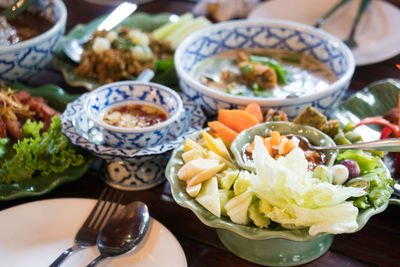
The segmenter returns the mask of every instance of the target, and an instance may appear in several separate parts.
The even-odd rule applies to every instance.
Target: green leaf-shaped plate
[[[205,209],[193,198],[186,193],[186,183],[177,178],[177,172],[184,165],[181,156],[185,146],[182,144],[174,150],[166,169],[166,176],[171,186],[171,190],[175,201],[180,205],[193,211],[203,223],[211,227],[217,228],[217,232],[224,245],[235,254],[250,261],[262,264],[273,265],[295,265],[308,262],[322,255],[329,247],[332,241],[332,236],[323,233],[313,237],[308,234],[308,229],[288,230],[278,226],[267,229],[260,229],[256,227],[236,224],[225,217],[218,218]],[[381,115],[391,108],[396,106],[400,85],[396,80],[386,80],[372,84],[362,92],[357,93],[345,101],[333,115],[344,125],[351,120],[355,122],[367,116],[377,116]],[[389,201],[377,209],[371,208],[360,211],[357,219],[358,227],[354,232],[358,231],[363,228],[370,218],[374,215],[384,211]],[[371,129],[365,137],[370,137],[371,133],[379,136],[378,129]],[[189,137],[196,141],[200,135],[199,132]],[[390,203],[400,204],[399,200],[391,199]],[[292,262],[294,256],[299,257],[299,261]],[[386,170],[390,176],[389,170]],[[293,250],[297,252],[292,254]]]
[[[0,201],[13,200],[18,198],[42,195],[50,191],[58,186],[67,182],[75,180],[81,177],[89,168],[93,162],[94,158],[88,153],[84,152],[79,152],[83,154],[85,159],[83,164],[79,166],[69,168],[63,172],[59,173],[55,173],[47,176],[40,176],[32,177],[32,179],[21,181],[17,183],[7,184],[0,184]],[[54,85],[46,85],[36,88],[31,88],[21,84],[15,84],[10,87],[16,89],[23,90],[27,90],[34,96],[42,96],[47,100],[49,105],[60,111],[64,110],[67,103],[77,98],[79,96],[67,94],[67,93],[59,87]]]
[[[62,49],[62,43],[69,39],[86,40],[96,28],[101,23],[105,16],[103,16],[94,20],[87,24],[79,24],[72,29],[67,35],[63,37],[61,44],[57,47],[53,61],[54,67],[62,72],[67,83],[72,86],[81,86],[91,90],[95,89],[101,85],[98,81],[75,75],[73,70],[77,65],[66,57]],[[167,13],[162,13],[154,15],[143,13],[135,13],[124,20],[119,26],[127,26],[133,28],[138,28],[146,32],[150,32],[170,21],[171,14]],[[165,79],[156,75],[152,81],[158,82],[168,86],[175,85],[177,78],[173,79],[169,78]]]

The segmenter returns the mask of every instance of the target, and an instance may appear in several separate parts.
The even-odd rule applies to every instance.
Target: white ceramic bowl
[[[158,84],[147,82],[124,81],[107,84],[102,86],[87,95],[84,105],[84,109],[88,119],[92,120],[95,125],[101,128],[104,140],[108,144],[112,146],[122,147],[129,149],[137,149],[156,146],[162,144],[170,133],[173,124],[181,115],[183,111],[183,104],[179,95],[173,90]],[[167,120],[151,126],[142,128],[128,128],[112,126],[102,121],[102,118],[105,112],[115,105],[122,105],[125,103],[138,103],[147,104],[159,107],[167,113]]]
[[[0,46],[0,80],[9,83],[17,81],[21,81],[26,79],[46,66],[52,58],[56,48],[64,34],[67,15],[67,10],[62,0],[46,0],[44,1],[40,1],[31,8],[35,10],[39,10],[48,20],[52,21],[54,25],[47,31],[35,37],[19,43],[9,46]],[[5,0],[0,3],[0,7],[6,7],[15,1]]]
[[[350,50],[342,41],[323,31],[306,25],[288,21],[263,19],[254,21],[242,20],[220,23],[211,26],[191,34],[179,46],[176,51],[174,60],[181,88],[190,98],[201,104],[207,113],[214,115],[220,108],[240,108],[252,102],[258,102],[264,110],[274,108],[287,112],[289,117],[293,118],[308,106],[313,106],[327,115],[336,108],[345,94],[355,69],[355,64],[353,56]],[[295,98],[286,98],[282,99],[238,96],[229,94],[209,88],[192,77],[190,73],[198,63],[209,57],[220,53],[239,48],[275,48],[303,52],[326,65],[336,76],[337,80],[326,89],[313,94],[309,94]]]

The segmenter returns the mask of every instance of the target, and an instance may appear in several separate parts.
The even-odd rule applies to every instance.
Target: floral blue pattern
[[[172,124],[170,133],[166,138],[165,142],[157,146],[140,149],[130,149],[114,147],[104,144],[104,139],[100,129],[89,122],[83,109],[83,104],[88,93],[86,93],[76,100],[68,104],[61,117],[63,132],[71,141],[75,145],[87,150],[96,156],[105,160],[107,164],[106,173],[102,178],[111,186],[129,190],[143,190],[157,185],[165,180],[164,169],[169,155],[164,153],[173,149],[181,143],[187,135],[193,134],[203,128],[206,118],[200,106],[182,94],[184,111],[178,120]],[[145,170],[152,170],[148,172]]]
[[[49,31],[31,39],[8,47],[0,47],[0,80],[9,83],[26,79],[46,66],[53,56],[56,48],[64,34],[66,19],[66,9],[61,0],[47,0],[45,1],[39,1],[36,5],[31,8],[34,10],[39,10],[41,14],[51,21],[55,24]],[[12,1],[5,1],[0,4],[1,7],[7,7]]]
[[[171,89],[157,84],[126,81],[121,82],[117,82],[105,85],[90,93],[86,97],[84,108],[89,119],[93,120],[94,124],[100,127],[103,135],[104,141],[112,146],[123,147],[127,149],[138,149],[148,147],[152,147],[163,143],[171,130],[172,121],[177,119],[182,111],[182,102],[180,96]],[[112,106],[123,104],[131,103],[131,101],[144,103],[160,107],[167,112],[167,120],[151,127],[131,130],[112,126],[105,123],[101,119],[105,112]]]
[[[337,39],[319,30],[313,29],[305,25],[273,20],[269,21],[237,21],[217,24],[190,36],[178,47],[175,57],[177,64],[177,71],[180,81],[180,87],[192,100],[202,105],[208,114],[216,114],[219,108],[235,108],[242,107],[253,101],[258,101],[263,108],[275,108],[286,111],[291,118],[295,117],[301,110],[310,105],[317,108],[325,114],[329,114],[340,102],[347,90],[354,66],[354,60],[349,49]],[[274,48],[302,52],[318,60],[328,66],[334,73],[338,81],[335,90],[326,90],[326,92],[299,98],[295,100],[287,99],[276,99],[241,97],[213,91],[200,84],[191,77],[191,73],[198,63],[209,57],[225,51],[242,48]]]

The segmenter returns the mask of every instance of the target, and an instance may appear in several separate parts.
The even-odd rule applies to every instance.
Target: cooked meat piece
[[[5,123],[2,117],[0,115],[0,137],[2,138],[6,138],[7,136],[7,128]]]
[[[31,96],[29,92],[25,90],[21,90],[23,91],[19,91],[16,96],[17,96],[17,99],[21,102],[25,104],[30,98]]]
[[[288,119],[287,114],[283,111],[271,108],[271,109],[268,110],[266,115],[265,117],[265,121],[288,121]]]
[[[23,132],[21,124],[18,120],[9,118],[5,118],[5,123],[7,127],[8,132],[14,137],[18,140],[22,139],[23,137]]]

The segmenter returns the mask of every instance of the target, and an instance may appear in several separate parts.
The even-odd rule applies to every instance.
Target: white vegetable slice
[[[205,208],[213,214],[218,217],[222,216],[221,215],[221,210],[220,205],[219,194],[217,178],[213,177],[204,183],[200,192],[196,198],[197,201]]]
[[[202,187],[202,184],[201,183],[193,186],[187,186],[186,188],[186,192],[190,195],[188,196],[195,197],[199,194],[199,193]]]
[[[214,169],[220,166],[220,164],[218,160],[208,159],[196,159],[194,160],[187,162],[189,163],[184,164],[182,168],[178,171],[177,175],[179,179],[184,180],[188,180],[194,177],[205,170]]]
[[[110,49],[111,45],[109,41],[105,38],[101,37],[96,37],[93,43],[92,48],[95,53],[99,54],[109,49]]]
[[[217,174],[219,170],[221,170],[224,165],[225,164],[219,164],[219,165],[212,168],[210,168],[201,172],[189,180],[191,181],[188,182],[188,186],[192,186],[203,182],[213,177]]]

